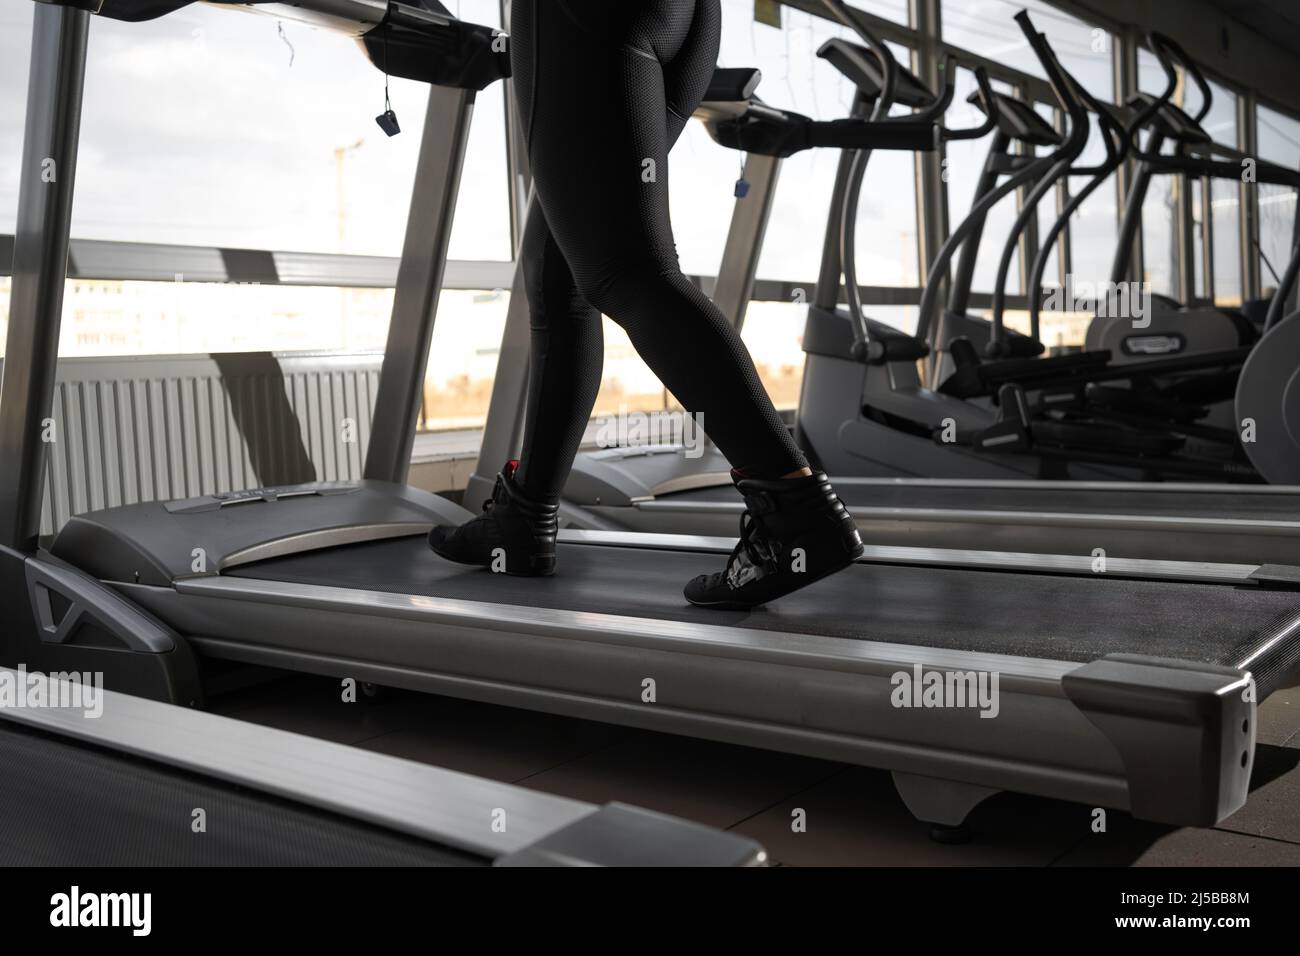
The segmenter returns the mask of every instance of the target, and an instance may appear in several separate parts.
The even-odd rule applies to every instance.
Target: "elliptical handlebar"
[[[887,116],[896,96],[899,69],[897,61],[885,42],[878,37],[859,12],[850,7],[842,0],[823,0],[823,4],[835,19],[858,35],[880,62],[882,70],[882,86],[873,119],[879,119]],[[880,108],[883,103],[884,109],[880,113]]]
[[[1059,214],[1046,235],[1042,237],[1031,269],[1027,286],[1030,316],[1030,337],[1036,341],[1041,341],[1041,287],[1047,264],[1056,241],[1068,225],[1071,217],[1082,205],[1123,163],[1132,146],[1126,127],[1117,120],[1110,109],[1099,101],[1067,71],[1073,92],[1097,119],[1098,126],[1102,132],[1106,151],[1106,160],[1095,167],[1075,167],[1068,170],[1068,175],[1087,175],[1092,177],[1085,187],[1073,195]],[[995,328],[1000,330],[1005,326],[1002,311],[995,311],[994,320]]]
[[[985,121],[977,127],[962,129],[943,129],[940,134],[943,142],[980,139],[992,132],[997,125],[999,106],[986,69],[981,65],[975,69],[974,73],[980,97],[984,107]],[[945,68],[948,72],[949,88],[953,86],[952,79],[955,74],[955,59],[950,56],[945,63]]]
[[[954,78],[956,63],[956,58],[950,54],[938,67],[943,77],[943,86],[939,94],[931,104],[913,114],[909,119],[924,122],[939,123],[951,105],[955,95],[955,83]]]
[[[883,342],[873,340],[863,310],[856,272],[856,213],[870,150],[860,149],[855,151],[850,161],[841,211],[840,262],[853,340],[851,355],[857,360],[880,363],[895,357]],[[896,99],[899,69],[897,61],[892,52],[860,14],[841,0],[823,0],[823,4],[834,18],[859,36],[879,62],[882,70],[881,88],[870,118],[872,124],[889,125],[888,115]],[[939,105],[941,111],[951,99],[950,92],[945,100],[942,94],[920,116]],[[918,115],[899,118],[901,122],[918,123]]]
[[[1048,172],[1036,181],[1015,222],[1003,250],[994,287],[993,318],[990,340],[986,350],[989,357],[1003,358],[1010,354],[1010,346],[1006,339],[1004,321],[1007,283],[1011,265],[1020,237],[1036,214],[1038,204],[1061,178],[1071,173],[1073,164],[1086,146],[1090,131],[1089,110],[1080,85],[1060,62],[1045,36],[1037,31],[1027,11],[1022,10],[1015,18],[1047,74],[1059,103],[1069,116],[1069,134],[1065,142],[1053,152]],[[1115,158],[1112,147],[1108,140],[1108,157]]]
[[[1202,105],[1193,119],[1198,123],[1209,113],[1213,100],[1212,90],[1198,65],[1174,39],[1165,34],[1153,31],[1146,35],[1147,42],[1165,70],[1167,77],[1172,76],[1175,90],[1177,83],[1177,67],[1181,66],[1186,73],[1191,76],[1202,96]]]
[[[1153,153],[1142,148],[1139,142],[1139,136],[1142,129],[1148,125],[1165,106],[1171,103],[1179,82],[1177,70],[1166,48],[1162,35],[1152,32],[1147,35],[1146,42],[1152,48],[1166,75],[1167,83],[1163,92],[1138,113],[1128,125],[1125,131],[1126,149],[1135,158],[1142,161],[1160,161],[1159,152]]]
[[[881,89],[870,118],[870,125],[885,128],[896,124],[913,128],[933,128],[935,146],[944,139],[979,138],[992,129],[996,115],[991,108],[985,123],[975,129],[944,131],[941,122],[955,95],[956,58],[949,55],[942,64],[943,87],[932,102],[909,116],[892,118],[888,115],[895,101],[900,67],[892,52],[861,15],[841,0],[822,0],[832,17],[856,33],[879,62],[882,73]],[[854,359],[875,364],[897,361],[914,361],[929,353],[923,340],[873,339],[862,305],[856,270],[856,222],[862,184],[870,154],[870,150],[858,149],[850,161],[840,216],[840,264],[853,339],[851,354]],[[988,103],[992,105],[991,87],[982,69],[976,72],[980,87]]]
[[[1048,80],[1062,110],[1069,115],[1072,129],[1080,125],[1087,127],[1087,110],[1082,100],[1078,95],[1079,85],[1061,64],[1045,35],[1037,31],[1027,11],[1022,10],[1014,17],[1047,75]]]

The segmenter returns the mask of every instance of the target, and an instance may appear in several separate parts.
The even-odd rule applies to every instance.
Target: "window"
[[[153,21],[126,23],[98,17],[92,19],[73,235],[77,237],[267,249],[395,255],[400,251],[427,94],[425,84],[393,79],[390,97],[405,132],[388,139],[373,122],[384,105],[384,78],[348,38],[266,16],[193,5]],[[457,217],[451,257],[509,259],[508,216],[504,191],[504,135],[499,87],[480,96],[462,184],[461,205],[472,204],[478,214]],[[463,3],[466,15],[496,22],[494,2]]]
[[[394,78],[389,92],[404,132],[389,139],[373,123],[384,102],[384,79],[349,39],[291,22],[197,5],[143,24],[92,17],[73,234],[77,238],[292,251],[397,256],[401,249],[429,88]],[[61,356],[252,351],[336,350],[355,353],[384,347],[393,296],[391,289],[75,279],[66,286]],[[426,381],[426,407],[438,411],[425,426],[448,427],[482,423],[509,296],[499,291],[443,290]],[[450,246],[450,258],[506,261],[511,258],[501,85],[478,96]],[[499,23],[496,0],[461,0],[455,13],[478,23]],[[28,42],[6,28],[0,44]],[[5,58],[0,70],[9,71],[15,58]],[[3,104],[15,89],[6,83]]]

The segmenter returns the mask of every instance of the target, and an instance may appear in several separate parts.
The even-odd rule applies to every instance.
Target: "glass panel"
[[[1045,77],[1045,73],[1013,17],[1022,9],[1028,10],[1037,29],[1046,34],[1059,59],[1078,81],[1100,98],[1110,100],[1113,96],[1113,81],[1111,65],[1111,37],[1106,31],[1067,14],[1039,0],[942,0],[942,27],[944,40],[948,43],[1036,76]]]
[[[1262,183],[1258,188],[1260,235],[1261,285],[1266,295],[1274,289],[1290,258],[1294,240],[1293,232],[1296,214],[1296,190]],[[1300,168],[1300,121],[1276,111],[1260,106],[1257,113],[1259,154],[1261,158],[1294,169]]]
[[[754,360],[760,377],[779,410],[797,407],[803,372],[804,356],[801,346],[807,306],[797,304],[778,302],[750,302],[743,330],[743,339]],[[874,306],[871,310],[873,318],[879,318],[877,310]]]
[[[1213,227],[1214,273],[1215,304],[1228,307],[1241,306],[1243,299],[1243,288],[1241,270],[1240,185],[1234,181],[1214,180],[1211,184],[1211,208]]]
[[[439,431],[482,427],[485,422],[510,298],[510,292],[499,290],[442,290],[425,379],[420,427],[421,431]]]
[[[905,25],[909,22],[908,5],[908,0],[852,0],[850,5],[880,17]],[[787,10],[787,14],[791,11]]]
[[[66,284],[59,357],[259,351],[324,350],[364,350],[384,347],[393,293],[388,289],[360,289],[254,284],[71,279]]]
[[[23,139],[34,5],[29,2],[0,4],[0,233],[13,234],[15,224],[18,198],[18,171]],[[0,315],[8,314],[6,309]]]
[[[72,233],[78,237],[270,249],[396,255],[400,250],[427,95],[425,84],[393,79],[390,95],[404,132],[388,139],[373,122],[384,105],[384,79],[349,39],[304,25],[195,4],[155,21],[128,23],[94,17],[91,30],[81,156]],[[452,258],[510,259],[501,92],[493,86],[479,98],[461,189],[461,207],[475,214],[457,216],[451,243]],[[465,17],[495,24],[497,5],[491,0],[464,0],[460,7]]]
[[[1216,304],[1227,307],[1236,307],[1242,305],[1243,293],[1241,269],[1242,257],[1240,211],[1241,183],[1235,180],[1214,179],[1210,184],[1210,209],[1214,276],[1213,293]],[[1211,80],[1212,108],[1202,123],[1217,142],[1236,148],[1239,140],[1237,95],[1227,88]]]
[[[1178,248],[1176,222],[1176,211],[1179,203],[1177,186],[1179,181],[1176,177],[1160,176],[1152,180],[1142,211],[1144,281],[1150,283],[1151,292],[1177,298],[1178,294]]]
[[[210,283],[177,283],[110,280],[68,280],[61,332],[60,357],[265,351],[338,351],[352,353],[384,349],[393,290]],[[435,430],[483,426],[510,294],[497,291],[443,290],[425,383],[422,428]]]

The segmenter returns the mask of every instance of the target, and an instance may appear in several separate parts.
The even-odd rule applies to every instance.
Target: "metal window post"
[[[917,222],[919,231],[917,255],[919,284],[923,283],[949,232],[949,215],[945,173],[946,148],[931,153],[919,153],[914,157],[916,185]],[[915,66],[918,77],[934,91],[939,92],[947,78],[942,76],[942,17],[940,0],[909,0],[909,23],[915,31]]]
[[[39,536],[46,453],[45,422],[51,413],[68,257],[90,14],[84,10],[46,3],[35,4],[24,143],[21,161],[10,314],[2,385],[0,389],[0,545],[23,551],[34,550]]]
[[[1201,206],[1202,218],[1201,225],[1202,247],[1201,266],[1204,277],[1203,286],[1204,294],[1208,304],[1214,305],[1217,299],[1215,284],[1213,208],[1213,195],[1212,180],[1207,176],[1201,178]]]
[[[1068,224],[1061,232],[1057,243],[1058,255],[1057,271],[1060,288],[1067,290],[1070,286],[1070,277],[1073,273],[1073,259],[1072,224]],[[1064,176],[1058,181],[1056,190],[1058,215],[1070,202],[1070,189],[1069,176]],[[1066,119],[1064,113],[1059,109],[1053,109],[1054,125],[1060,134],[1065,135]],[[1041,289],[1026,289],[1026,294],[1042,297]]]
[[[522,440],[529,372],[530,334],[530,312],[521,260],[516,247],[514,279],[477,463],[464,491],[462,505],[476,513],[491,496],[497,472],[506,461],[516,457]]]
[[[1192,196],[1194,178],[1186,173],[1178,173],[1173,178],[1177,191],[1177,207],[1175,212],[1177,279],[1178,296],[1185,305],[1192,307],[1197,299],[1197,263],[1195,253],[1195,220]]]
[[[1116,103],[1123,104],[1138,92],[1139,83],[1138,54],[1139,44],[1134,33],[1128,29],[1113,34],[1115,39],[1113,61],[1115,95]],[[1144,277],[1144,239],[1140,226],[1133,236],[1129,261],[1123,271],[1114,270],[1111,277],[1113,281],[1142,281]],[[1134,183],[1137,170],[1137,161],[1130,157],[1123,162],[1116,173],[1116,201],[1117,229],[1122,222],[1127,199]]]
[[[434,86],[430,90],[379,385],[374,406],[374,418],[363,474],[368,479],[406,483],[432,337],[475,98],[473,90]]]
[[[1239,213],[1241,237],[1242,293],[1244,301],[1261,297],[1262,287],[1260,263],[1258,250],[1260,238],[1259,231],[1258,184],[1247,183],[1243,180],[1239,185]],[[1238,114],[1239,148],[1247,157],[1258,157],[1257,97],[1253,91],[1247,91],[1238,97]]]

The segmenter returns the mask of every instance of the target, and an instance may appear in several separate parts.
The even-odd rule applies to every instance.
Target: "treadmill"
[[[92,719],[76,708],[0,708],[0,758],[25,772],[7,775],[0,787],[0,814],[6,825],[0,844],[0,866],[686,866],[745,866],[765,863],[763,848],[746,838],[619,803],[601,807],[317,739],[106,690],[100,715]],[[193,839],[183,825],[202,806],[213,826]],[[25,683],[34,676],[0,667],[0,680]],[[505,829],[491,825],[504,814]]]
[[[869,544],[1092,555],[1159,560],[1224,561],[1246,564],[1294,563],[1300,551],[1300,486],[1097,480],[1042,480],[1023,475],[978,478],[880,473],[875,463],[839,453],[829,469],[836,489]],[[572,529],[734,536],[744,506],[730,479],[728,462],[707,441],[696,458],[675,444],[593,449],[580,452],[561,501],[561,524]],[[780,161],[750,151],[745,176],[760,185],[737,202],[713,296],[716,303],[737,328],[743,324],[772,203]],[[519,297],[519,308],[510,310],[480,461],[466,489],[464,503],[474,511],[489,497],[496,468],[517,454],[524,411],[522,350],[526,348],[527,304]],[[997,93],[997,129],[973,203],[998,188],[999,177],[1023,170],[1034,155],[1007,152],[1012,142],[1048,146],[1059,135],[1021,102]],[[953,369],[949,354],[940,344],[961,334],[982,347],[996,332],[991,322],[967,316],[977,248],[983,233],[984,217],[971,217],[947,306],[934,328],[936,382]],[[880,62],[869,49],[839,41],[840,55],[826,58],[854,80],[859,99],[876,99],[884,85]],[[839,213],[845,202],[847,150],[832,198],[820,287],[840,285]],[[934,101],[919,79],[898,66],[898,102],[916,109]],[[824,365],[806,372],[821,377],[820,391],[847,361],[847,344],[837,343],[833,358],[809,354]],[[803,348],[819,352],[817,328],[811,316]],[[800,408],[800,430],[812,414],[830,411],[825,398],[817,409]],[[844,49],[859,51],[857,74],[846,71]]]
[[[403,485],[446,239],[471,92],[450,86],[433,89],[380,388],[406,416],[377,416],[362,482],[216,492],[185,501],[138,503],[79,515],[44,550],[38,546],[43,449],[39,425],[50,412],[73,177],[34,191],[31,171],[52,154],[73,170],[88,15],[65,5],[37,9],[8,354],[0,413],[0,593],[7,625],[0,639],[0,663],[40,671],[101,672],[109,687],[146,698],[200,706],[214,662],[233,661],[335,676],[884,768],[917,818],[942,826],[958,826],[977,803],[1003,789],[1128,810],[1140,818],[1175,824],[1213,825],[1245,803],[1253,763],[1257,704],[1292,678],[1300,658],[1300,568],[1112,560],[1102,570],[1090,559],[969,550],[873,547],[853,566],[769,607],[746,613],[704,610],[685,603],[680,586],[694,574],[719,567],[733,539],[566,531],[560,540],[560,575],[544,579],[506,578],[444,562],[428,550],[424,534],[432,524],[462,521],[470,514],[448,500]],[[475,29],[440,15],[424,23],[444,52]]]

